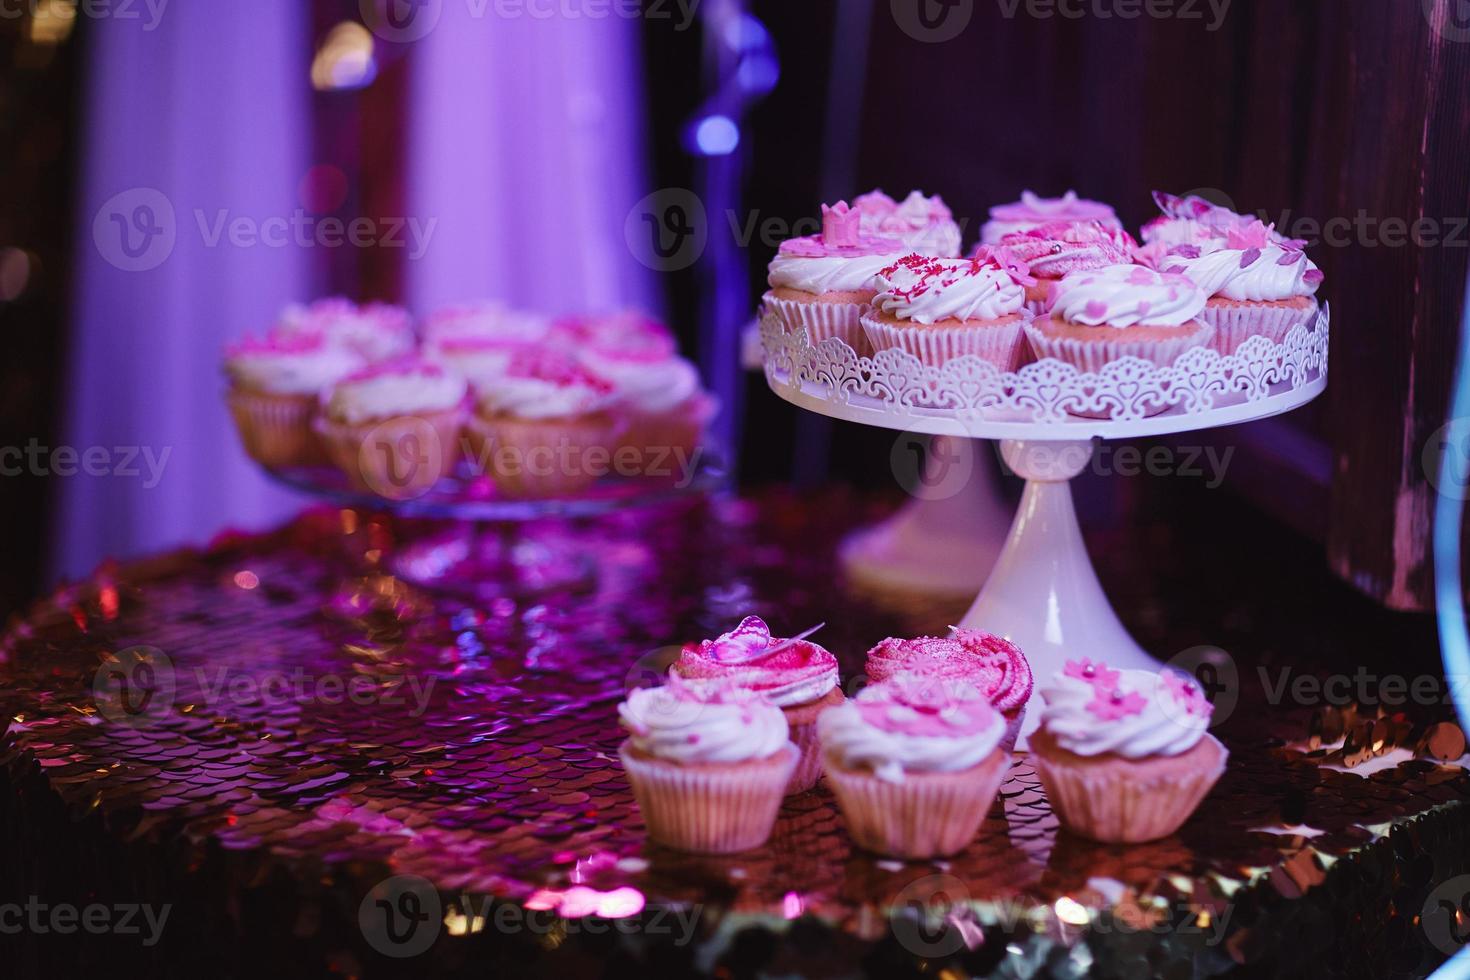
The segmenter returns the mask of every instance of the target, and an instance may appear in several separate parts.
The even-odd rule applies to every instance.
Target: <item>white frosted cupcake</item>
[[[364,357],[348,348],[330,344],[320,335],[283,336],[275,335],[263,340],[249,338],[227,349],[223,368],[230,384],[226,399],[247,453],[261,464],[272,467],[313,464],[324,461],[312,424],[321,391],[364,366]]]
[[[1080,198],[1070,189],[1060,198],[1043,198],[1028,190],[1023,190],[1019,201],[990,207],[990,219],[981,227],[980,240],[982,244],[998,244],[1006,234],[1025,232],[1041,226],[1058,222],[1098,222],[1109,228],[1122,229],[1112,207],[1101,202]]]
[[[1055,285],[1046,317],[1037,318],[1025,328],[1037,358],[1053,357],[1087,371],[1098,371],[1109,362],[1122,356],[1135,356],[1165,367],[1187,350],[1208,343],[1214,329],[1199,319],[1207,296],[1195,283],[1179,273],[1160,273],[1139,265],[1117,265],[1104,268],[1068,274]]]
[[[611,471],[613,454],[622,425],[616,391],[612,383],[581,366],[573,357],[550,350],[534,349],[513,359],[501,375],[474,384],[475,411],[465,424],[466,444],[482,471],[491,475],[502,492],[511,497],[550,497],[577,493]]]
[[[483,301],[475,303],[454,305],[437,310],[424,320],[422,330],[425,353],[433,356],[444,344],[464,341],[493,341],[505,344],[531,344],[544,340],[551,329],[550,320],[543,315],[515,309],[498,302]]]
[[[718,401],[702,387],[698,370],[692,362],[676,355],[664,356],[625,347],[590,347],[583,350],[580,359],[585,366],[614,385],[622,405],[626,425],[618,447],[637,457],[639,472],[655,477],[663,474],[648,472],[655,466],[667,467],[669,461],[681,467],[691,460],[707,426],[716,413]]]
[[[418,496],[450,471],[459,457],[459,434],[466,414],[467,384],[463,377],[415,357],[377,364],[334,385],[325,395],[315,426],[330,459],[358,486],[396,500]]]
[[[616,355],[649,359],[670,358],[677,354],[677,341],[666,324],[643,312],[636,310],[623,310],[614,313],[571,316],[555,321],[546,339],[548,344],[572,353],[594,350]]]
[[[876,189],[855,199],[852,206],[861,214],[861,228],[864,233],[875,237],[898,238],[909,252],[940,257],[955,257],[960,254],[962,233],[949,208],[938,195],[928,197],[914,189],[900,204],[881,190]]]
[[[899,349],[913,355],[926,364],[937,367],[956,357],[973,354],[1007,371],[1014,367],[1024,342],[1026,286],[1034,282],[1026,267],[1005,250],[983,246],[972,259],[946,259],[909,255],[880,271],[876,278],[878,289],[870,309],[860,320],[873,350]]]
[[[783,712],[754,693],[730,685],[696,684],[672,680],[668,686],[635,690],[619,708],[620,721],[630,734],[618,751],[651,839],[670,848],[699,853],[732,853],[760,846],[769,836],[799,753],[789,739]]]
[[[861,231],[861,214],[840,201],[835,207],[822,206],[823,231],[817,235],[790,239],[782,242],[768,269],[769,290],[763,296],[764,309],[777,315],[790,332],[805,328],[812,345],[830,338],[840,339],[860,355],[868,353],[859,319],[876,292],[876,274],[909,251],[897,238],[871,236]]]
[[[1157,263],[1163,271],[1182,273],[1201,287],[1209,297],[1199,319],[1215,328],[1212,346],[1223,354],[1233,354],[1248,338],[1259,335],[1279,344],[1293,326],[1312,323],[1318,310],[1315,294],[1324,277],[1321,271],[1302,251],[1303,242],[1281,238],[1259,220],[1228,228],[1222,241],[1210,252],[1188,244],[1176,246]]]
[[[359,305],[340,296],[316,301],[309,305],[291,304],[281,314],[275,332],[282,337],[319,337],[330,345],[343,347],[357,354],[369,363],[395,358],[411,353],[415,349],[416,341],[411,316],[400,307],[379,303]]]
[[[979,690],[961,681],[902,672],[821,713],[817,723],[827,781],[836,796],[854,842],[871,851],[904,858],[921,859],[952,855],[972,842],[1009,768],[1010,756],[999,747],[1007,725]]]

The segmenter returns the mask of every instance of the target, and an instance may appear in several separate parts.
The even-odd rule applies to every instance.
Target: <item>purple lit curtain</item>
[[[608,5],[606,17],[533,17],[530,4],[505,8],[521,16],[496,16],[497,5],[444,3],[437,24],[412,47],[408,210],[422,221],[437,221],[425,258],[405,264],[408,299],[418,313],[446,303],[485,298],[556,313],[638,306],[658,313],[661,306],[655,278],[625,244],[624,224],[637,201],[652,190],[645,179],[638,21],[615,15],[619,5]]]
[[[221,220],[288,218],[300,207],[297,188],[308,166],[309,49],[307,7],[298,0],[253,0],[249,3],[169,4],[158,19],[91,18],[76,253],[64,440],[80,454],[93,449],[91,472],[51,479],[60,492],[52,570],[69,578],[86,572],[103,556],[127,556],[205,540],[224,526],[261,526],[288,515],[300,501],[271,487],[240,451],[221,397],[220,353],[227,340],[266,326],[284,303],[313,293],[306,249],[216,236]]]

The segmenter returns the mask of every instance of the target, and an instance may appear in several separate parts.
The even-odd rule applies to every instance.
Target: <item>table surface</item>
[[[749,612],[765,616],[781,634],[826,620],[821,639],[838,654],[845,683],[860,674],[863,650],[944,610],[919,604],[900,614],[840,589],[831,554],[841,532],[874,511],[843,492],[804,499],[784,493],[622,514],[587,526],[533,526],[532,536],[560,536],[595,555],[601,574],[584,589],[469,606],[408,588],[381,572],[386,556],[426,526],[348,511],[315,509],[274,535],[224,537],[207,549],[99,571],[93,579],[61,591],[12,624],[0,648],[0,708],[9,720],[2,755],[9,767],[32,766],[73,810],[150,817],[170,833],[293,868],[338,871],[367,887],[387,874],[421,876],[446,893],[483,894],[574,915],[695,906],[717,921],[783,922],[805,915],[860,941],[884,937],[895,909],[926,903],[1053,913],[1064,930],[1072,910],[1167,903],[1208,923],[1247,890],[1290,900],[1323,880],[1326,868],[1386,835],[1389,823],[1465,799],[1470,783],[1461,769],[1420,758],[1363,775],[1324,767],[1330,757],[1306,744],[1312,711],[1252,707],[1252,685],[1218,732],[1231,750],[1229,769],[1193,818],[1172,838],[1131,848],[1100,845],[1061,834],[1031,767],[1020,755],[973,845],[950,861],[901,864],[853,849],[831,795],[823,788],[788,800],[767,846],[729,858],[683,855],[650,845],[619,764],[615,706],[665,645],[716,634]],[[158,701],[131,714],[93,692],[121,674],[159,689]],[[1216,598],[1221,623],[1171,631],[1175,642],[1196,640],[1191,630],[1250,638],[1260,623],[1235,621]],[[1123,596],[1120,606],[1146,638],[1158,624],[1158,598]],[[1411,746],[1424,725],[1402,717],[1378,721],[1382,739]],[[1237,921],[1219,952],[1237,963],[1250,957],[1252,929]],[[1187,615],[1206,615],[1209,599],[1193,594]],[[1159,578],[1143,573],[1134,582],[1143,593]]]

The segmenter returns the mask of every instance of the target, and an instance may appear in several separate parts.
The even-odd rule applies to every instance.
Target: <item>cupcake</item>
[[[459,436],[466,412],[467,384],[463,378],[437,365],[412,357],[374,365],[337,383],[324,396],[314,426],[330,459],[358,486],[394,500],[419,496],[453,468],[459,454]]]
[[[630,348],[593,346],[581,351],[580,362],[614,385],[622,406],[626,426],[618,447],[636,455],[640,474],[652,467],[666,467],[671,455],[680,467],[692,459],[706,427],[716,413],[718,401],[701,387],[698,369],[689,361],[676,355],[666,356]]]
[[[817,724],[828,783],[837,799],[851,837],[861,847],[880,854],[909,859],[926,859],[951,855],[965,848],[974,838],[1009,768],[1010,755],[999,746],[1006,724],[981,693],[964,682],[902,672],[881,683],[866,688],[849,701],[823,713]]]
[[[548,344],[573,353],[591,349],[647,359],[672,358],[677,352],[677,343],[672,333],[665,324],[639,311],[626,310],[612,314],[590,315],[563,318],[554,322],[546,339]]]
[[[881,270],[876,277],[878,288],[870,311],[862,316],[861,323],[874,350],[899,349],[913,355],[929,366],[939,366],[956,357],[973,354],[1006,371],[1014,366],[1023,343],[1025,287],[1033,282],[1025,266],[1004,250],[983,246],[972,259],[944,259],[910,255]]]
[[[621,425],[613,384],[583,367],[569,355],[535,347],[512,358],[503,373],[491,379],[477,379],[473,389],[476,408],[465,424],[466,443],[482,472],[491,475],[500,491],[514,498],[541,498],[578,493],[608,472]]]
[[[1054,285],[1048,314],[1027,325],[1026,332],[1037,358],[1053,357],[1087,371],[1098,371],[1110,361],[1123,356],[1135,356],[1165,367],[1188,349],[1208,343],[1214,329],[1198,319],[1205,306],[1206,294],[1183,274],[1163,274],[1138,265],[1116,265],[1097,270],[1071,273]]]
[[[1080,198],[1070,189],[1061,198],[1041,198],[1029,190],[1024,190],[1019,201],[992,207],[989,212],[990,218],[981,228],[980,239],[981,244],[998,244],[1006,234],[1028,231],[1039,226],[1061,222],[1098,222],[1107,227],[1121,230],[1122,226],[1116,216],[1112,207],[1104,203]]]
[[[497,302],[482,301],[477,303],[454,305],[437,310],[424,320],[422,330],[425,352],[431,354],[447,343],[466,341],[496,342],[506,345],[529,345],[545,340],[551,328],[550,320],[541,315],[514,309]]]
[[[464,335],[466,336],[445,336],[425,345],[424,358],[445,368],[475,384],[485,384],[504,375],[513,360],[519,357],[533,355],[538,348],[534,343],[497,337]]]
[[[670,848],[699,853],[732,853],[756,847],[767,841],[775,821],[786,786],[799,754],[788,738],[784,713],[752,692],[725,685],[702,685],[674,682],[667,686],[634,690],[618,709],[621,723],[630,733],[618,751],[651,839]]]
[[[822,206],[823,231],[816,235],[790,239],[782,242],[768,269],[769,290],[763,296],[764,309],[777,316],[790,332],[805,327],[812,345],[835,336],[861,355],[867,353],[859,318],[875,295],[875,275],[910,250],[895,238],[874,236],[861,232],[861,214],[840,201],[835,207]]]
[[[917,190],[912,191],[900,204],[880,190],[876,189],[855,199],[852,205],[861,215],[861,231],[875,237],[897,238],[909,252],[940,257],[958,257],[961,246],[961,231],[950,210],[938,195],[927,197]]]
[[[372,303],[360,306],[345,298],[336,297],[316,301],[310,305],[290,304],[282,313],[274,332],[286,337],[319,337],[329,345],[347,348],[370,363],[410,354],[415,349],[416,340],[410,315],[402,308],[380,303]]]
[[[1131,263],[1136,244],[1125,231],[1098,221],[1083,222],[1053,222],[1021,232],[1012,232],[1002,237],[1001,245],[1028,268],[1028,273],[1036,281],[1026,286],[1026,309],[1035,316],[1043,313],[1053,285],[1068,274],[1079,271],[1093,271],[1112,265]]]
[[[1005,720],[1005,731],[1000,743],[1006,752],[1013,750],[1033,688],[1033,678],[1029,663],[1020,649],[1008,640],[982,630],[952,628],[949,637],[886,638],[868,652],[865,669],[870,681],[881,682],[905,672],[944,679],[965,681],[981,692]]]
[[[1116,670],[1085,660],[1067,663],[1040,691],[1045,703],[1039,730],[1030,737],[1031,755],[1050,802],[1063,826],[1075,834],[1106,843],[1144,842],[1170,835],[1187,819],[1223,772],[1228,753],[1218,740],[1207,733],[1212,708],[1191,677],[1171,671]]]
[[[686,645],[671,668],[672,676],[692,680],[724,680],[753,691],[783,711],[793,740],[801,755],[787,788],[788,794],[802,792],[814,786],[821,775],[821,758],[817,743],[816,724],[821,713],[846,700],[838,685],[838,670],[835,656],[820,646],[805,640],[773,638],[765,621],[753,616],[747,617],[733,630],[713,640]]]
[[[1293,326],[1312,323],[1318,309],[1314,294],[1324,278],[1322,272],[1303,254],[1301,241],[1283,239],[1259,220],[1227,229],[1222,246],[1206,253],[1192,245],[1177,245],[1159,262],[1164,272],[1181,273],[1198,285],[1209,297],[1199,318],[1214,328],[1212,346],[1222,354],[1233,354],[1249,337],[1261,335],[1279,345]]]
[[[223,368],[230,383],[226,399],[246,452],[258,462],[270,468],[323,462],[322,451],[311,425],[322,389],[364,367],[364,357],[348,348],[328,343],[322,336],[313,334],[292,336],[275,334],[263,340],[249,338],[227,349]]]

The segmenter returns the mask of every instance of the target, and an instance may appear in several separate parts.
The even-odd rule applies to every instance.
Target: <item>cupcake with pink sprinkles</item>
[[[308,304],[289,304],[282,313],[273,332],[284,337],[316,337],[330,345],[348,349],[370,363],[410,354],[417,344],[411,316],[401,307],[376,302],[359,305],[343,297],[331,297]]]
[[[969,683],[983,694],[1004,719],[1006,728],[1001,743],[1006,752],[1013,750],[1033,688],[1033,677],[1029,663],[1019,647],[1004,638],[982,630],[955,627],[947,637],[887,638],[868,651],[865,670],[870,681],[882,682],[900,673],[909,673]]]
[[[1193,678],[1177,672],[1116,669],[1082,658],[1068,663],[1040,689],[1045,704],[1040,727],[1029,740],[1032,758],[1052,806],[1063,826],[1073,834],[1108,843],[1145,842],[1171,835],[1187,820],[1224,771],[1228,751],[1208,731],[1212,707]]]
[[[271,468],[324,462],[322,451],[312,425],[322,390],[364,366],[364,357],[349,348],[332,344],[319,334],[291,336],[276,334],[264,339],[248,338],[225,349],[224,370],[230,384],[226,400],[246,452],[256,461]]]
[[[1081,198],[1071,189],[1059,198],[1044,198],[1029,190],[1024,190],[1018,201],[992,207],[989,213],[990,219],[981,227],[980,240],[981,244],[999,244],[1006,234],[1025,232],[1041,226],[1059,222],[1072,223],[1098,222],[1107,227],[1121,230],[1122,226],[1111,206],[1101,202]]]
[[[759,617],[747,617],[734,629],[714,639],[686,645],[671,669],[671,675],[688,680],[717,680],[731,683],[756,693],[785,713],[792,739],[801,753],[786,792],[801,793],[815,786],[821,774],[821,759],[817,739],[817,723],[822,713],[846,700],[838,684],[838,666],[835,657],[824,648],[803,638],[784,639],[773,637],[767,624]]]
[[[1000,244],[1021,262],[1025,263],[1034,282],[1026,286],[1026,309],[1034,315],[1043,313],[1054,284],[1070,273],[1100,269],[1113,265],[1130,263],[1136,244],[1125,231],[1098,221],[1083,222],[1053,222],[1021,232],[1012,232],[1002,237]]]
[[[980,692],[964,682],[911,673],[901,673],[863,690],[851,700],[822,714],[818,726],[827,777],[855,844],[875,853],[908,859],[928,859],[956,854],[971,843],[991,806],[1009,768],[1010,756],[1000,745],[1006,724]]]

